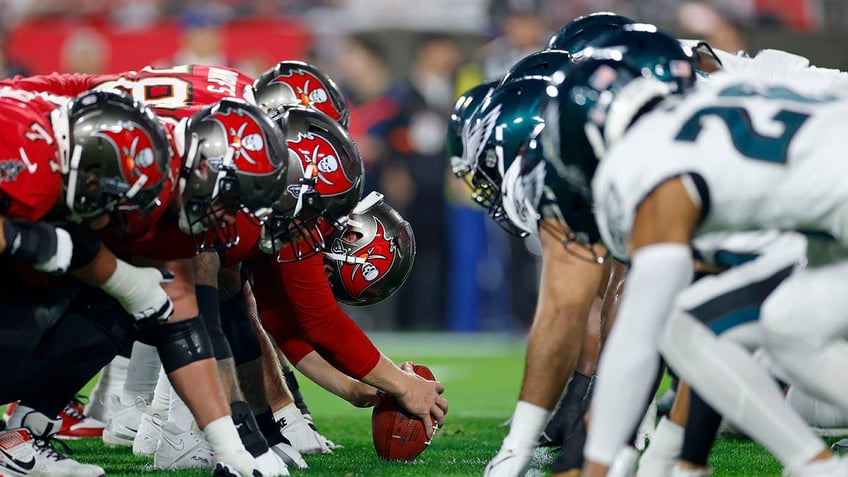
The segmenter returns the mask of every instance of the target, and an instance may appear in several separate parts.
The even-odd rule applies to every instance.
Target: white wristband
[[[513,415],[511,421],[510,430],[503,443],[504,447],[513,448],[534,448],[538,443],[539,438],[547,423],[552,412],[539,406],[523,401],[518,401]]]
[[[129,314],[135,314],[153,307],[159,307],[167,301],[167,295],[159,284],[161,280],[161,274],[157,269],[135,267],[117,258],[116,270],[100,288],[116,299]],[[155,278],[148,274],[152,273],[158,274]]]
[[[212,451],[218,456],[222,456],[229,453],[233,453],[244,449],[233,421],[230,415],[226,415],[212,421],[203,428],[203,434]],[[222,461],[227,459],[218,459]]]

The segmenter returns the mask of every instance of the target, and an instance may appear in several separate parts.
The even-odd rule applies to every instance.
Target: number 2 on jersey
[[[771,120],[784,124],[784,131],[779,136],[767,136],[759,133],[754,128],[748,111],[741,107],[720,106],[702,108],[692,115],[683,125],[674,140],[690,142],[696,141],[703,128],[702,121],[704,117],[715,116],[721,119],[728,128],[733,146],[743,155],[752,159],[784,164],[786,161],[790,142],[803,124],[809,118],[808,114],[787,110],[780,110],[773,116]]]

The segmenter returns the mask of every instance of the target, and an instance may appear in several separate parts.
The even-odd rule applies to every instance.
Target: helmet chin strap
[[[308,191],[313,188],[312,181],[313,177],[317,174],[317,167],[313,162],[309,162],[304,170],[303,179],[305,179],[301,184],[294,210],[292,216],[293,217],[297,217],[301,211],[303,206],[303,198]]]

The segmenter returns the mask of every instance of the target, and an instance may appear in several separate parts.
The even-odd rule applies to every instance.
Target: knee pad
[[[199,310],[210,339],[216,360],[221,360],[233,357],[232,351],[222,328],[219,307],[219,291],[214,287],[206,285],[197,285],[195,288]]]
[[[213,358],[212,345],[203,322],[199,317],[173,323],[164,323],[146,331],[142,341],[151,345],[156,346],[165,372],[169,373],[197,361]]]
[[[262,353],[256,333],[248,313],[246,300],[243,294],[239,293],[234,297],[220,303],[221,320],[224,333],[230,345],[236,365],[246,363],[260,358]]]

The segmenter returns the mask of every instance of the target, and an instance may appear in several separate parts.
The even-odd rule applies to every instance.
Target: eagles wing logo
[[[375,217],[377,229],[374,239],[369,243],[353,252],[352,256],[364,259],[365,263],[348,264],[344,263],[340,265],[339,273],[343,286],[354,298],[359,298],[364,291],[373,284],[379,281],[391,268],[396,258],[397,249],[393,238],[386,238],[383,224]],[[344,247],[337,241],[333,246],[334,251],[344,253]]]
[[[462,137],[465,154],[465,158],[471,171],[476,168],[480,160],[486,145],[491,137],[500,115],[502,105],[498,104],[489,112],[479,120],[467,122],[463,127]],[[481,104],[481,110],[485,106]]]
[[[218,109],[208,119],[217,122],[223,128],[230,146],[233,150],[233,161],[240,172],[250,175],[263,175],[275,172],[278,168],[276,161],[271,156],[265,144],[266,140],[264,132],[259,124],[250,116],[242,111],[234,110],[222,111]]]
[[[305,134],[299,132],[297,139],[287,141],[289,149],[295,152],[300,160],[304,171],[316,179],[315,190],[322,196],[334,196],[342,194],[352,189],[355,185],[346,175],[336,148],[330,141],[318,134],[310,132]]]
[[[304,106],[312,107],[326,114],[335,120],[339,119],[341,115],[330,100],[326,87],[322,81],[309,72],[301,69],[294,69],[287,73],[278,76],[268,83],[271,84],[280,84],[289,87],[292,91],[295,98]]]
[[[161,182],[165,177],[157,165],[152,141],[144,131],[134,123],[126,123],[118,130],[101,130],[97,134],[104,137],[113,147],[120,160],[121,174],[128,184],[132,185],[143,176],[148,177],[143,187],[150,187]]]

